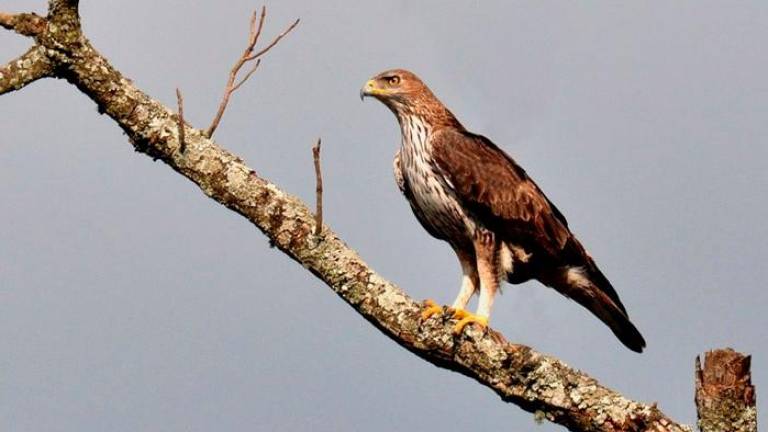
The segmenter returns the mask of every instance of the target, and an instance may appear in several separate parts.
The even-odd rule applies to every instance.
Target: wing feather
[[[572,236],[564,216],[549,200],[537,185],[515,161],[485,137],[452,129],[444,129],[435,133],[431,139],[433,157],[447,183],[452,186],[457,197],[485,226],[512,239],[528,242],[537,249],[555,255],[562,251]]]
[[[399,189],[403,194],[407,196],[405,180],[403,174],[401,164],[401,152],[399,148],[394,157],[393,164],[393,170],[396,183]]]

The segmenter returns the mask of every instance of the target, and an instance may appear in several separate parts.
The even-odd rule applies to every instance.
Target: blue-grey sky
[[[727,345],[752,354],[759,401],[767,390],[768,171],[768,59],[768,3],[762,1],[590,2],[542,1],[291,1],[270,2],[265,37],[275,34],[297,16],[301,26],[271,53],[253,79],[235,96],[216,136],[218,143],[240,155],[262,175],[309,201],[314,197],[310,147],[319,135],[324,139],[326,221],[377,270],[415,297],[451,302],[461,281],[458,264],[448,246],[429,237],[417,223],[393,182],[390,161],[400,142],[395,119],[380,103],[358,100],[358,90],[369,76],[394,66],[414,70],[471,130],[491,138],[520,162],[561,210],[619,292],[631,316],[649,343],[642,356],[625,349],[603,324],[580,307],[536,283],[507,287],[496,303],[492,324],[509,338],[554,355],[632,398],[655,402],[674,419],[693,424],[693,358],[703,350]],[[556,425],[535,426],[533,416],[499,400],[492,392],[461,375],[436,368],[393,344],[302,268],[271,248],[252,225],[202,195],[193,185],[163,165],[133,151],[119,128],[71,85],[48,79],[0,100],[0,429],[16,431],[251,431],[560,430]],[[250,11],[261,4],[240,0],[212,2],[82,1],[83,24],[90,39],[112,63],[152,96],[172,106],[177,85],[184,91],[187,118],[200,128],[210,122],[229,68],[244,46]],[[7,61],[25,50],[30,41],[6,32],[0,34],[0,56]],[[45,1],[1,0],[0,11],[45,10]]]

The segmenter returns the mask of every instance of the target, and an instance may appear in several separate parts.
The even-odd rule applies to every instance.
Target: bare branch
[[[185,124],[183,109],[183,97],[181,92],[179,88],[176,88],[177,103],[178,113],[178,125],[179,147],[179,152],[184,153],[186,149]]]
[[[320,160],[321,144],[321,140],[319,137],[316,144],[312,149],[316,181],[316,201],[315,222],[314,235],[320,235],[323,227],[323,186]]]
[[[255,54],[248,57],[247,60],[252,60],[260,57],[266,53],[271,49],[284,37],[296,27],[300,23],[300,19],[298,19],[293,23],[285,30],[280,34],[269,44],[264,48]]]
[[[10,30],[15,30],[15,20],[18,15],[5,13],[6,12],[0,12],[0,27]]]
[[[248,57],[253,50],[257,42],[262,30],[266,15],[266,7],[262,6],[260,17],[257,22],[257,14],[255,10],[251,15],[248,43],[244,51],[233,67],[230,71],[223,95],[215,116],[211,124],[206,131],[205,135],[210,138],[217,128],[227,106],[232,93],[244,82],[244,80],[236,86],[234,83],[240,70],[246,62]],[[258,61],[256,65],[252,70],[253,72],[258,66]]]
[[[47,22],[44,18],[32,13],[11,14],[0,12],[0,27],[13,31],[21,35],[32,37],[39,36],[46,28]]]
[[[260,15],[259,16],[255,10],[251,16],[248,43],[245,49],[230,71],[222,98],[216,113],[210,125],[203,134],[210,139],[217,128],[221,120],[229,102],[231,95],[241,87],[256,71],[260,64],[260,57],[272,48],[286,35],[298,25],[299,21],[298,19],[264,48],[255,54],[253,52],[262,32],[266,16],[266,7],[262,7]],[[254,65],[240,81],[236,83],[240,71],[245,64],[256,60]]]
[[[252,15],[250,28],[249,39],[249,44],[248,44],[245,52],[250,54],[254,48],[261,34],[265,20],[266,16],[266,6],[263,5],[261,11],[260,16],[258,20],[258,25],[256,19],[257,15],[255,10]],[[244,52],[243,57],[248,57]]]
[[[0,95],[18,90],[39,79],[51,76],[54,68],[53,64],[45,54],[45,48],[35,45],[24,54],[18,58],[13,60],[4,66],[0,66]]]
[[[237,90],[254,74],[261,63],[261,59],[258,59],[255,63],[254,65],[245,76],[244,78],[240,80],[237,84],[233,86],[232,91],[233,92]]]

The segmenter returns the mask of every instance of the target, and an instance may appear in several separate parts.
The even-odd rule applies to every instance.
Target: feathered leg
[[[475,258],[473,254],[457,249],[455,250],[460,262],[462,270],[462,283],[460,291],[451,307],[455,310],[465,309],[467,304],[474,293],[478,290],[479,284],[479,278],[475,262]]]
[[[465,311],[458,311],[453,315],[461,320],[454,327],[454,333],[460,333],[467,324],[472,323],[476,323],[482,326],[487,326],[488,321],[495,296],[499,286],[500,278],[500,269],[499,244],[492,233],[486,232],[480,232],[474,242],[475,253],[476,257],[476,267],[480,283],[480,295],[478,307],[475,314],[471,314]]]

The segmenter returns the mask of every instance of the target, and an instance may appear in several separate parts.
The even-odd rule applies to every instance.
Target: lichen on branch
[[[0,95],[14,91],[19,90],[29,84],[41,78],[52,76],[53,70],[53,64],[46,54],[46,50],[44,46],[35,45],[18,58],[11,61],[5,65],[0,66]]]
[[[33,13],[12,14],[0,12],[0,27],[13,31],[21,35],[33,37],[37,36],[43,32],[47,23],[45,19]]]

